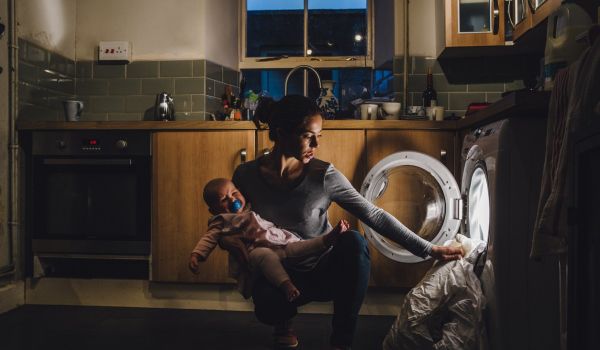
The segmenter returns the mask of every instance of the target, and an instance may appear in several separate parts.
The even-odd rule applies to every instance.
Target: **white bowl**
[[[397,102],[385,102],[381,104],[381,107],[384,113],[389,116],[399,116],[401,108],[401,103]]]

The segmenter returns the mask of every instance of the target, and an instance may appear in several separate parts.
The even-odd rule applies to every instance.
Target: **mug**
[[[377,115],[378,105],[374,104],[361,104],[360,107],[361,119],[364,120],[375,120],[377,119]]]
[[[81,116],[81,113],[83,109],[84,105],[82,101],[72,100],[64,100],[63,103],[64,110],[66,121],[79,121]]]
[[[434,120],[439,121],[443,121],[444,119],[444,107],[442,106],[437,106],[433,107]]]

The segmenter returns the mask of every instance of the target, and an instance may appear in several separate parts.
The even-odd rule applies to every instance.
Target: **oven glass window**
[[[40,165],[42,172],[41,176],[37,176],[37,184],[33,198],[35,202],[35,226],[34,237],[47,239],[94,239],[127,240],[146,239],[149,234],[149,227],[146,223],[149,211],[149,185],[144,172],[150,170],[145,163],[143,166],[121,165]]]

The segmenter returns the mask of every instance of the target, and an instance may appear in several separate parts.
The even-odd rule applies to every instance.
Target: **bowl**
[[[391,116],[398,117],[400,113],[401,107],[401,103],[397,102],[385,102],[381,104],[381,108],[384,113],[384,118],[387,116]]]

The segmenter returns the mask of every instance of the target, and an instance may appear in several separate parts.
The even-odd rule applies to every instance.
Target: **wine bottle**
[[[437,102],[437,94],[434,88],[433,87],[433,77],[431,68],[428,69],[427,78],[427,86],[425,90],[423,91],[422,96],[422,104],[424,108],[427,107],[432,107],[432,100],[435,106]]]

